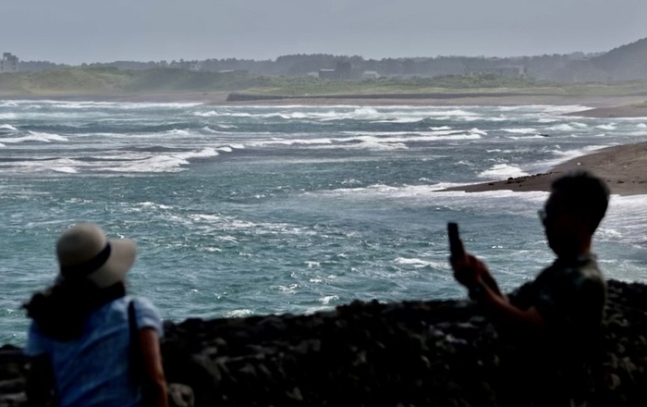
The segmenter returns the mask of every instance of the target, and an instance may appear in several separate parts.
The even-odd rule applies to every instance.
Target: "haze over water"
[[[34,290],[44,288],[56,273],[54,246],[57,235],[72,222],[86,220],[100,223],[110,235],[137,239],[140,254],[129,278],[134,292],[152,299],[167,319],[317,311],[356,299],[382,301],[460,297],[465,293],[453,282],[447,262],[446,221],[459,221],[467,248],[486,260],[507,291],[529,280],[552,260],[536,215],[547,194],[538,192],[514,193],[503,191],[474,194],[437,191],[447,186],[501,178],[546,170],[557,163],[606,146],[647,140],[647,119],[599,119],[561,116],[564,112],[582,110],[583,106],[467,107],[254,106],[224,107],[189,104],[157,104],[20,101],[0,103],[0,274],[0,343],[23,343],[27,321],[19,307]],[[647,282],[647,203],[644,196],[615,197],[594,243],[604,272],[611,278]]]

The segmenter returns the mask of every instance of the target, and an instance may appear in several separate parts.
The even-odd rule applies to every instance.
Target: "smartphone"
[[[447,229],[448,233],[451,258],[459,258],[465,256],[464,247],[459,235],[459,231],[457,223],[449,222],[447,225]]]

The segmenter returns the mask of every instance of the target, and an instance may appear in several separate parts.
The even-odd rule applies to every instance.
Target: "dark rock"
[[[355,301],[331,311],[304,316],[287,315],[204,321],[192,319],[179,324],[165,324],[166,335],[162,345],[165,370],[169,381],[183,384],[174,390],[177,406],[194,399],[196,406],[224,405],[229,406],[334,406],[339,405],[470,406],[565,405],[609,406],[647,405],[647,287],[641,284],[610,281],[605,323],[599,345],[584,358],[575,360],[566,352],[545,353],[542,340],[529,347],[532,339],[498,329],[469,300],[387,303]],[[17,348],[0,348],[0,406],[24,406],[24,379],[28,362]],[[513,301],[523,301],[517,290],[509,295]]]

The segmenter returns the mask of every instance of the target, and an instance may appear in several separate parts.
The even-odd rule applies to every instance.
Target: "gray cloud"
[[[270,58],[289,53],[313,53],[356,54],[374,58],[412,56],[459,55],[522,55],[579,51],[603,51],[647,36],[647,3],[643,0],[463,0],[442,1],[420,0],[142,0],[2,0],[0,6],[0,51],[14,52],[24,59],[37,59],[71,63],[122,60],[198,59],[231,57],[246,58]]]

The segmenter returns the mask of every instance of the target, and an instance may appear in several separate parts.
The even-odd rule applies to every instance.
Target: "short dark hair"
[[[592,174],[586,171],[579,171],[567,174],[555,180],[552,184],[552,190],[559,193],[561,198],[560,200],[565,210],[572,214],[582,217],[588,224],[592,233],[596,230],[605,215],[608,205],[610,191],[607,185],[604,181]]]

